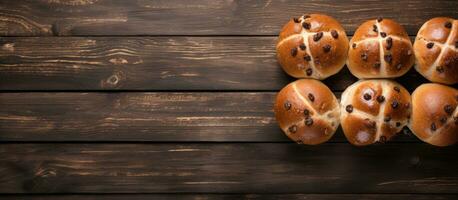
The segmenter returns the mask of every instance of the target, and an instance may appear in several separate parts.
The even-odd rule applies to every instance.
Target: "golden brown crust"
[[[353,115],[349,115],[346,117],[341,119],[341,124],[346,124],[342,128],[346,136],[348,141],[352,144],[360,146],[372,144],[373,142],[377,140],[376,136],[377,130],[375,125],[374,127],[373,121]]]
[[[380,50],[378,42],[372,42],[369,40],[363,40],[363,41],[356,43],[356,48],[350,47],[349,53],[349,57],[353,58],[347,60],[347,66],[353,66],[350,70],[354,75],[358,77],[365,76],[377,76],[379,73],[379,67],[374,67],[375,63],[380,63]],[[366,50],[370,48],[370,51]],[[365,46],[363,47],[360,46]]]
[[[324,79],[336,73],[342,69],[345,63],[348,50],[348,39],[344,30],[340,24],[334,18],[321,14],[305,15],[299,18],[293,18],[285,25],[280,33],[276,49],[278,61],[284,70],[290,75],[297,78],[305,78]]]
[[[281,41],[286,38],[292,35],[300,34],[302,30],[302,28],[301,23],[294,22],[294,19],[291,19],[286,23],[282,29],[282,30],[279,35],[278,41]]]
[[[382,142],[388,141],[391,137],[400,131],[407,123],[410,116],[410,94],[406,89],[396,82],[388,80],[366,80],[357,82],[347,88],[342,95],[341,102],[341,124],[345,135],[350,143],[359,146],[371,144],[379,141]]]
[[[373,19],[365,22],[359,26],[350,42],[350,47],[348,55],[347,65],[353,75],[359,78],[390,78],[402,76],[404,74],[411,68],[414,63],[414,58],[412,45],[408,36],[403,27],[394,21],[389,19]]]
[[[387,106],[385,106],[385,110],[383,114],[385,116],[390,116],[391,120],[394,121],[403,121],[409,118],[410,117],[411,105],[411,97],[409,93],[405,88],[398,84],[399,85],[395,85],[389,86],[392,88],[386,88],[390,90],[391,90],[391,95],[386,96],[385,100],[387,104]]]
[[[275,116],[280,127],[289,138],[294,141],[300,143],[313,145],[322,143],[330,139],[335,132],[339,124],[339,105],[336,98],[329,88],[319,81],[311,79],[301,79],[287,85],[278,93],[274,107]]]
[[[433,64],[435,62],[441,51],[441,48],[437,45],[435,45],[429,49],[427,47],[428,41],[420,39],[416,39],[415,43],[414,44],[414,48],[416,59],[416,63],[415,67],[417,71],[422,72],[426,72]]]
[[[352,38],[353,42],[358,42],[366,39],[379,37],[378,36],[378,32],[373,31],[373,25],[375,24],[375,20],[369,20],[360,25],[355,32],[353,37]]]
[[[457,107],[458,103],[458,90],[444,85],[432,83],[420,85],[413,93],[412,96],[412,117],[409,124],[409,127],[418,138],[433,145],[440,146],[447,146],[456,143],[458,140],[458,111]]]
[[[353,96],[349,97],[353,103],[353,107],[358,109],[364,112],[368,113],[372,115],[378,115],[380,107],[380,103],[377,102],[376,99],[378,96],[383,95],[382,92],[382,85],[376,82],[363,82],[361,87],[356,87]],[[370,99],[368,100],[365,99]]]
[[[428,41],[438,42],[441,43],[445,43],[449,34],[452,29],[446,27],[444,23],[452,21],[454,20],[452,18],[444,17],[437,17],[429,20],[423,24],[419,31],[417,35],[422,38]]]
[[[426,78],[431,81],[446,84],[454,84],[458,83],[458,21],[451,18],[441,17],[436,17],[424,23],[418,33],[414,44],[414,48],[416,60],[416,70]]]
[[[384,32],[388,35],[400,37],[407,39],[408,39],[408,35],[404,28],[399,24],[393,20],[389,19],[381,19],[383,20],[378,23],[380,24],[382,29],[381,30],[380,32]]]
[[[310,62],[304,62],[304,57],[307,53],[304,51],[297,50],[296,56],[291,56],[291,46],[298,46],[303,43],[303,39],[302,36],[298,35],[290,38],[284,41],[283,45],[279,45],[277,48],[277,54],[278,60],[281,64],[283,66],[283,70],[287,73],[294,77],[299,77],[304,75],[304,70],[310,69],[311,67],[309,63]]]

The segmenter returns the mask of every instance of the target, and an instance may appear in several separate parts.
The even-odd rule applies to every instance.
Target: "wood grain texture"
[[[276,59],[275,45],[277,37],[82,37],[43,37],[23,38],[7,37],[0,42],[0,90],[176,90],[265,90],[270,91],[279,90],[294,79],[283,72]],[[333,91],[341,91],[357,80],[345,67],[342,71],[324,81]],[[428,81],[413,69],[409,73],[396,80],[411,91],[418,85]]]
[[[276,92],[294,79],[285,74],[277,63],[275,55],[276,37],[282,26],[292,17],[312,12],[329,14],[341,22],[350,36],[364,20],[378,17],[393,18],[402,24],[410,35],[415,35],[424,21],[437,16],[458,17],[458,1],[394,1],[325,0],[301,1],[199,0],[195,1],[175,0],[160,1],[156,0],[0,0],[0,37],[0,52],[0,199],[66,199],[70,200],[95,199],[268,199],[380,199],[458,199],[457,146],[438,148],[421,142],[406,129],[390,143],[358,148],[348,144],[340,129],[329,143],[318,146],[295,145],[284,135],[275,122],[272,107]],[[357,79],[346,69],[324,81],[338,95]],[[408,74],[396,80],[411,91],[426,80],[412,69]]]
[[[102,199],[115,200],[123,200],[127,199],[132,200],[152,200],[150,199],[159,200],[232,200],[236,199],[259,200],[282,200],[286,199],[293,200],[366,200],[404,200],[408,199],[423,200],[454,200],[458,198],[458,195],[448,194],[119,194],[115,195],[105,194],[101,195],[37,195],[33,196],[27,195],[8,195],[0,196],[0,200],[4,199],[7,200],[55,200],[59,199],[72,200],[98,200]]]
[[[340,21],[348,33],[352,34],[359,25],[366,20],[379,17],[392,18],[404,25],[409,34],[414,35],[423,23],[432,17],[443,16],[458,18],[457,1],[443,0],[431,2],[426,0],[406,1],[387,0],[383,1],[370,1],[346,0],[342,1],[326,0],[319,0],[306,2],[297,0],[277,1],[266,0],[260,1],[206,0],[193,1],[177,0],[160,1],[150,0],[138,0],[132,1],[116,0],[112,1],[104,0],[42,0],[38,1],[26,0],[9,1],[0,1],[0,35],[16,36],[69,35],[276,35],[284,24],[291,18],[299,16],[305,13],[327,13]]]
[[[458,146],[439,148],[424,144],[397,144],[359,148],[346,144],[328,144],[312,147],[294,144],[218,144],[213,143],[201,144],[177,144],[173,143],[159,144],[68,144],[45,143],[43,144],[0,144],[0,193],[184,193],[188,192],[201,193],[383,193],[458,193],[458,161],[456,157]]]
[[[272,92],[227,92],[217,93],[213,92],[197,93],[65,93],[43,93],[0,93],[0,141],[84,141],[88,142],[103,141],[192,141],[236,142],[290,142],[277,125],[273,111],[273,104],[276,93]],[[406,127],[392,142],[420,142]],[[330,142],[347,142],[340,127]],[[335,95],[340,96],[340,92]]]

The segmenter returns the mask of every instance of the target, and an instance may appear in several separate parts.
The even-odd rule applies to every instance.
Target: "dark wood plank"
[[[110,1],[106,0],[52,1],[15,0],[14,3],[10,1],[0,1],[0,35],[18,36],[23,35],[119,35],[276,35],[287,20],[294,16],[299,16],[305,13],[326,13],[333,16],[341,22],[348,33],[352,34],[359,24],[366,20],[379,17],[392,18],[404,25],[409,34],[414,35],[425,21],[435,16],[446,16],[458,18],[458,10],[453,8],[458,7],[458,1],[440,0],[433,3],[427,0],[409,1],[386,0],[382,1],[369,1],[347,0],[343,1],[325,0],[306,2],[297,0],[279,1],[246,1],[202,0],[196,1],[172,0],[166,1],[144,0],[126,1],[122,0]]]
[[[232,200],[236,199],[265,200],[282,200],[286,199],[295,200],[359,200],[357,199],[366,200],[404,200],[408,199],[423,200],[454,200],[458,198],[458,195],[442,194],[122,194],[112,195],[107,194],[103,195],[37,195],[33,196],[27,195],[8,195],[0,196],[0,199],[11,200],[55,200],[59,199],[72,200],[98,200],[102,199],[113,200],[123,200],[127,199],[132,200],[191,200],[189,199],[198,200]]]
[[[136,93],[0,93],[0,141],[85,141],[89,142],[100,141],[193,141],[284,142],[290,141],[282,132],[276,122],[273,111],[273,104],[276,93],[272,92],[251,93],[241,92],[205,93]],[[393,142],[420,142],[417,138],[406,128]],[[336,142],[347,142],[340,128],[331,141]]]
[[[275,50],[276,37],[122,37],[94,37],[90,38],[70,37],[60,37],[16,38],[2,38],[0,52],[0,90],[258,90],[279,90],[294,79],[285,74],[277,62]],[[334,91],[342,91],[349,85],[357,80],[345,67],[341,72],[323,81]],[[410,90],[427,80],[412,69],[409,73],[397,80]]]
[[[91,144],[0,144],[0,193],[183,193],[187,192],[200,193],[414,193],[458,193],[458,179],[456,154],[458,146],[440,148],[425,144],[391,144],[362,148],[357,148],[347,144],[329,144],[312,147],[294,144],[253,143],[240,145],[228,143],[220,144],[211,143],[201,144]]]

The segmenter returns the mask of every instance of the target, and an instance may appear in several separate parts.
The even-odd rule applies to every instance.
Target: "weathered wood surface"
[[[275,47],[276,37],[56,37],[13,38],[2,38],[0,52],[0,90],[177,90],[279,90],[294,79],[283,72],[276,59]],[[349,85],[358,80],[345,67],[342,71],[324,81],[333,91],[342,91]],[[412,91],[417,85],[428,81],[413,69],[409,72],[396,80]]]
[[[123,200],[127,199],[132,200],[149,200],[153,199],[166,200],[236,200],[246,199],[253,200],[286,200],[284,199],[293,200],[356,200],[360,199],[367,200],[409,200],[413,199],[418,200],[457,200],[458,195],[448,194],[118,194],[116,195],[98,194],[96,195],[37,195],[33,196],[27,195],[8,195],[0,196],[0,199],[11,200],[55,200],[59,199],[72,200],[98,200],[102,199],[113,200]]]
[[[352,34],[359,25],[366,20],[379,17],[392,18],[404,25],[409,34],[415,35],[422,24],[432,17],[443,16],[458,18],[458,2],[453,0],[425,1],[399,1],[395,0],[375,1],[364,1],[352,0],[336,1],[332,0],[302,1],[297,0],[279,1],[266,0],[262,1],[206,0],[193,1],[177,0],[160,1],[150,0],[139,0],[131,1],[117,0],[113,1],[103,0],[42,0],[38,1],[28,0],[15,0],[14,2],[7,0],[1,0],[0,5],[0,35],[16,36],[69,35],[276,35],[284,24],[292,17],[311,12],[329,14],[340,21],[348,33]]]
[[[273,111],[273,104],[276,93],[272,92],[234,92],[176,93],[52,93],[0,93],[0,141],[85,141],[89,142],[104,141],[196,141],[241,142],[290,142],[277,125]],[[417,138],[406,128],[392,142],[420,142]],[[341,130],[339,128],[331,142],[347,142]],[[341,93],[335,93],[339,97]]]
[[[277,126],[272,109],[276,92],[294,79],[283,73],[275,58],[276,36],[285,22],[292,17],[311,12],[319,12],[331,15],[340,21],[350,36],[361,23],[368,19],[379,17],[392,18],[403,24],[412,39],[425,20],[438,16],[458,17],[458,1],[361,1],[357,0],[269,1],[200,0],[196,1],[116,0],[0,0],[0,37],[0,52],[0,166],[0,195],[0,199],[133,199],[359,199],[458,199],[457,146],[438,148],[421,142],[406,129],[391,142],[360,148],[348,145],[340,128],[330,142],[317,146],[297,145],[288,140]],[[324,81],[337,95],[356,80],[346,68],[338,74]],[[408,74],[396,80],[411,91],[418,85],[427,81],[412,69]]]
[[[0,193],[184,193],[188,192],[199,193],[447,193],[454,194],[458,193],[458,160],[456,156],[458,146],[439,148],[424,144],[391,144],[361,148],[354,147],[349,144],[328,144],[312,147],[303,145],[266,143],[258,144],[217,144],[213,143],[187,144],[164,143],[148,144],[67,144],[46,143],[42,144],[0,144]]]

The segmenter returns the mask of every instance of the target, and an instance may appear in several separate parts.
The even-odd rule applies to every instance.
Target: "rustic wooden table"
[[[288,140],[277,126],[272,111],[273,100],[277,91],[293,80],[284,73],[276,62],[275,49],[276,36],[284,23],[292,17],[306,13],[321,12],[332,16],[340,21],[350,37],[362,21],[380,16],[394,19],[401,23],[413,38],[424,21],[437,16],[458,17],[458,1],[391,1],[324,0],[310,1],[259,1],[215,0],[201,1],[170,0],[164,1],[142,0],[129,1],[109,0],[0,0],[0,104],[0,199],[125,199],[140,200],[156,198],[161,199],[353,199],[458,199],[458,147],[437,148],[420,142],[406,129],[392,142],[361,148],[354,147],[347,143],[340,129],[330,142],[317,146],[298,145]],[[350,84],[357,80],[345,69],[338,74],[324,81],[338,96]],[[397,80],[411,91],[426,80],[413,70]]]

